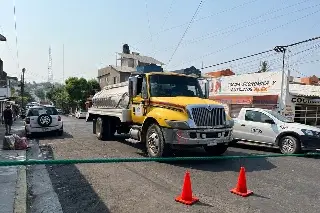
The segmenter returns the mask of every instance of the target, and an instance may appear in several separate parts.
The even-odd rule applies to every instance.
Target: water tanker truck
[[[194,147],[204,147],[205,151],[211,155],[221,155],[227,150],[228,144],[231,140],[233,121],[225,112],[224,106],[212,100],[208,99],[209,94],[208,83],[204,78],[170,72],[165,72],[161,69],[151,69],[147,67],[140,67],[136,72],[132,73],[127,82],[119,83],[107,86],[95,94],[92,100],[92,107],[89,108],[86,119],[93,121],[93,133],[101,140],[110,140],[114,137],[115,133],[129,135],[131,143],[143,143],[149,157],[163,157],[169,154],[174,147],[178,148],[183,146]],[[204,84],[204,89],[200,86]]]

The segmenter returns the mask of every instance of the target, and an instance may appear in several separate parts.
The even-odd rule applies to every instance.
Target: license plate
[[[49,129],[47,128],[42,128],[42,131],[47,131]]]
[[[213,146],[217,145],[217,142],[210,142],[210,143],[206,145],[208,146]]]

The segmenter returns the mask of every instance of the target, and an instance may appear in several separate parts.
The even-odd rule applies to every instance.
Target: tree
[[[92,79],[87,81],[88,85],[88,95],[91,96],[89,95],[94,95],[96,92],[101,90],[100,85],[96,79]]]
[[[73,108],[74,107],[79,107],[84,106],[85,101],[88,96],[88,84],[87,80],[83,78],[71,77],[65,81],[66,85],[65,84],[66,91],[68,94]]]
[[[72,101],[71,103],[69,95],[67,92],[65,88],[65,86],[58,86],[50,89],[47,93],[47,98],[54,103],[55,106],[62,109],[67,112],[69,111],[69,107],[72,106]]]
[[[38,89],[35,91],[35,95],[41,100],[44,100],[46,96],[44,90],[42,89]]]
[[[267,61],[264,61],[260,63],[260,68],[258,72],[259,73],[268,72],[270,68],[270,66],[269,66]]]

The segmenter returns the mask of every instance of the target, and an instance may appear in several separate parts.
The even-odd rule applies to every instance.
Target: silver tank
[[[129,104],[128,87],[129,83],[128,82],[124,82],[107,86],[93,96],[92,101],[93,106],[91,107],[100,108],[120,108],[124,109],[128,108]]]

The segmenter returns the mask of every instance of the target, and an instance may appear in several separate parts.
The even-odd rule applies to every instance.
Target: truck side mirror
[[[129,78],[129,84],[128,88],[129,86],[128,90],[129,88],[128,94],[129,92],[129,99],[131,100],[133,96],[133,83]]]
[[[129,77],[129,92],[128,90],[129,94],[129,97],[132,98],[136,96],[137,94],[137,77]]]

